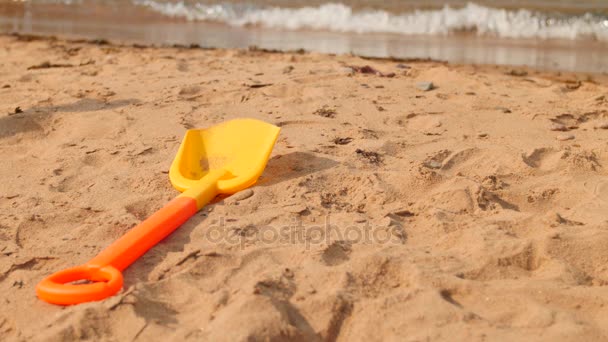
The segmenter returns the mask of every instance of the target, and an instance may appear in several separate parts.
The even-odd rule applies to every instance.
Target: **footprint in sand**
[[[132,215],[139,220],[142,221],[149,217],[154,212],[153,208],[149,205],[150,203],[150,199],[144,199],[146,200],[136,201],[126,205],[125,208],[126,212]]]
[[[26,134],[30,135],[33,138],[38,138],[42,135],[44,135],[44,127],[47,121],[44,117],[38,116],[39,117],[25,116],[22,114],[18,114],[13,116],[1,117],[0,120],[0,139],[18,135],[22,136]]]
[[[542,248],[535,242],[521,244],[510,246],[506,242],[504,245],[488,246],[488,248],[495,249],[506,249],[501,255],[481,261],[480,267],[464,273],[462,278],[473,280],[486,281],[504,279],[515,279],[532,275],[530,273],[538,270],[542,267],[545,260],[545,256]],[[491,253],[497,254],[496,250]]]
[[[455,152],[449,155],[443,162],[441,168],[445,170],[448,170],[452,168],[465,162],[475,156],[478,152],[478,148],[466,148],[468,149],[463,149]]]
[[[606,203],[608,203],[608,181],[602,181],[597,184],[596,184],[594,188],[593,193],[598,199]]]
[[[556,151],[551,148],[537,148],[532,151],[526,154],[522,155],[522,159],[528,166],[542,170],[546,171],[555,169],[558,165],[560,161],[564,156],[564,151]]]
[[[69,175],[52,182],[48,185],[49,190],[53,192],[63,193],[67,193],[80,187],[75,184],[77,184],[77,180],[75,175]]]
[[[565,131],[571,129],[577,129],[579,125],[579,121],[574,115],[570,114],[561,114],[549,120],[552,122],[552,130],[561,130]]]
[[[342,241],[334,242],[324,249],[323,253],[321,254],[321,258],[324,264],[328,266],[335,266],[343,263],[349,260],[349,256],[351,252],[351,247],[350,243]]]
[[[283,84],[279,84],[272,87],[264,88],[261,93],[269,97],[282,98],[286,99],[291,98],[299,98],[303,96],[303,92],[301,87]]]
[[[441,150],[437,152],[425,160],[424,164],[427,168],[436,169],[449,170],[455,167],[464,163],[473,157],[477,154],[478,150],[477,148],[469,148],[453,152],[449,150]]]
[[[553,123],[555,128],[560,127],[564,127],[564,130],[573,129],[577,129],[582,124],[598,119],[605,118],[606,116],[606,112],[598,111],[590,111],[592,112],[587,112],[580,115],[566,114],[561,114],[549,120]]]
[[[440,135],[444,130],[442,127],[443,123],[440,119],[433,115],[415,115],[409,117],[404,125],[407,129],[421,132],[427,135]]]
[[[192,100],[196,98],[201,93],[202,89],[199,85],[193,84],[192,85],[188,85],[180,88],[178,92],[178,96],[181,98],[188,100]]]
[[[30,216],[29,214],[20,221],[15,229],[14,238],[16,245],[27,250],[37,250],[44,251],[51,246],[58,243],[61,244],[68,239],[77,239],[80,234],[89,234],[90,227],[86,225],[87,219],[96,213],[92,210],[81,208],[66,209],[59,214],[50,214],[40,215],[34,214]],[[74,222],[80,223],[75,225]]]

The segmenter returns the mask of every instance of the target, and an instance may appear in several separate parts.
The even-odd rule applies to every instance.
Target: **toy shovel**
[[[125,269],[151,248],[170,234],[219,194],[233,194],[254,184],[263,172],[279,133],[279,127],[252,119],[237,119],[206,129],[187,131],[171,167],[169,175],[173,186],[182,193],[154,214],[127,233],[87,263],[55,273],[40,282],[36,288],[37,297],[52,304],[69,305],[101,300],[115,294],[122,288],[123,282],[121,271]],[[73,284],[78,281],[88,281],[87,283]]]

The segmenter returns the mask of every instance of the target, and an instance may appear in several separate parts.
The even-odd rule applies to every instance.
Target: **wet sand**
[[[167,44],[197,45],[219,48],[244,48],[255,46],[268,49],[291,50],[303,49],[316,52],[342,54],[352,53],[357,55],[373,57],[428,58],[456,63],[527,66],[543,70],[555,70],[579,72],[608,73],[608,64],[605,57],[608,53],[608,43],[580,40],[563,40],[503,39],[488,37],[479,37],[472,33],[446,36],[408,36],[392,34],[353,34],[319,31],[287,31],[247,27],[233,27],[222,24],[203,22],[190,22],[164,17],[137,7],[114,8],[105,6],[68,7],[55,5],[41,5],[31,6],[27,4],[0,3],[0,32],[18,32],[29,34],[57,35],[95,39],[101,38],[133,43],[162,45]]]
[[[603,340],[608,334],[608,272],[606,252],[608,241],[608,82],[599,76],[491,66],[457,65],[426,61],[371,60],[353,56],[310,53],[273,53],[259,50],[151,48],[28,37],[0,36],[0,176],[0,303],[0,341],[48,340],[307,340],[369,341],[384,340]],[[186,129],[205,127],[237,117],[260,118],[283,129],[261,181],[248,191],[217,200],[125,271],[125,289],[106,301],[64,308],[40,302],[33,293],[36,283],[52,272],[83,263],[177,195],[166,174]]]

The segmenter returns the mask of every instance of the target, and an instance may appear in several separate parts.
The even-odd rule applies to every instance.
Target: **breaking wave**
[[[353,11],[351,7],[338,3],[329,3],[314,7],[289,8],[273,7],[262,7],[238,4],[225,4],[213,5],[198,3],[170,2],[155,0],[133,0],[136,5],[143,6],[169,17],[182,18],[192,21],[211,21],[224,23],[234,26],[255,26],[291,30],[307,29],[357,33],[387,33],[411,35],[444,35],[462,31],[475,32],[479,35],[488,35],[509,38],[566,39],[592,39],[608,41],[608,17],[589,13],[575,16],[569,15],[541,13],[523,9],[511,10],[492,8],[470,3],[460,9],[447,6],[437,10],[418,10],[399,14],[395,14],[380,10]]]

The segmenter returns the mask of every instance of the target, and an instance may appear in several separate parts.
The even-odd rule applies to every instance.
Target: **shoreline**
[[[516,39],[482,37],[471,34],[457,34],[446,36],[423,36],[376,33],[361,34],[303,30],[293,31],[274,30],[255,27],[234,27],[219,23],[199,22],[190,22],[162,17],[152,12],[127,10],[123,13],[105,8],[83,8],[81,12],[72,12],[61,6],[50,6],[54,11],[45,12],[44,6],[38,6],[25,10],[24,5],[2,4],[6,13],[0,17],[0,32],[9,33],[68,36],[73,35],[89,39],[104,39],[131,42],[144,45],[153,44],[159,45],[172,44],[188,45],[195,44],[205,47],[230,48],[246,48],[253,45],[267,49],[290,50],[302,49],[323,53],[345,54],[350,53],[367,57],[426,58],[468,64],[490,64],[526,66],[541,70],[550,70],[601,73],[608,73],[608,64],[604,58],[608,53],[608,44],[599,41]],[[136,16],[135,22],[130,18]],[[140,17],[140,13],[147,14]]]
[[[144,49],[162,49],[224,51],[224,52],[237,51],[246,52],[250,51],[273,54],[317,54],[331,56],[355,57],[370,61],[402,63],[432,63],[442,65],[450,65],[456,67],[473,67],[488,71],[493,70],[508,74],[509,73],[521,74],[527,76],[528,74],[552,79],[589,81],[601,83],[608,83],[608,72],[592,72],[543,69],[524,65],[469,63],[461,63],[431,58],[383,56],[368,56],[349,53],[325,53],[306,50],[301,48],[289,50],[266,48],[253,45],[242,48],[229,48],[202,46],[197,44],[168,44],[144,43],[125,40],[118,40],[99,38],[92,38],[85,36],[69,35],[33,34],[12,32],[10,33],[0,33],[0,37],[13,37],[20,41],[55,41],[68,43],[118,47]]]

